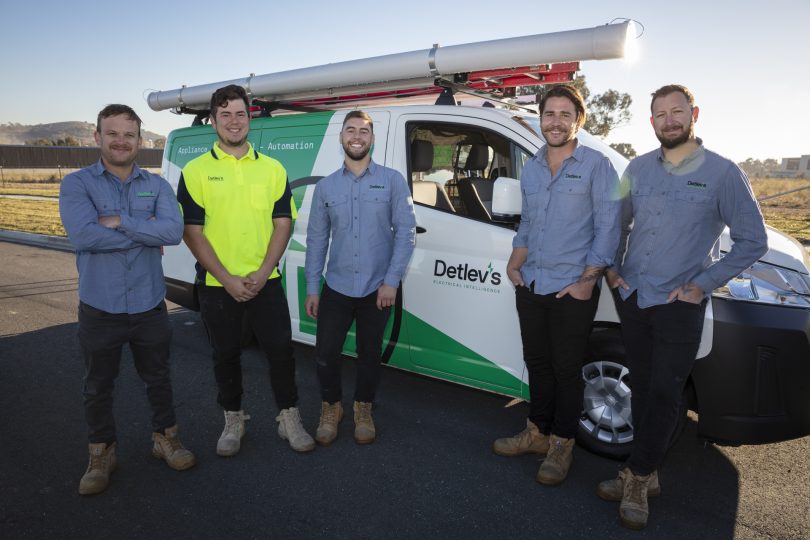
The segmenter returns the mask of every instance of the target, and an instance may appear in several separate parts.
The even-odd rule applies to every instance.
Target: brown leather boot
[[[193,453],[184,448],[177,435],[177,424],[164,430],[165,434],[153,432],[152,437],[153,442],[152,455],[156,458],[166,461],[170,468],[180,471],[188,469],[192,467],[196,464],[196,459]]]
[[[545,458],[539,469],[536,477],[537,481],[545,485],[553,486],[561,483],[567,476],[573,458],[572,453],[574,442],[574,438],[565,439],[552,434],[549,440],[549,449]]]
[[[89,463],[86,471],[80,480],[79,491],[80,495],[91,495],[101,493],[108,487],[110,475],[115,469],[117,465],[115,451],[116,442],[109,445],[108,447],[106,443],[93,443],[89,444]]]
[[[649,514],[649,510],[647,498],[650,482],[652,474],[643,476],[635,475],[628,467],[620,472],[623,483],[623,496],[620,505],[619,513],[622,525],[628,528],[636,530],[642,529],[646,526]]]
[[[355,440],[358,444],[369,444],[375,441],[376,435],[376,431],[371,412],[372,410],[372,402],[359,402],[355,401],[353,405],[355,426],[354,436]]]
[[[320,444],[325,446],[330,445],[336,439],[338,432],[338,425],[342,419],[344,414],[342,405],[339,401],[333,404],[324,401],[322,404],[322,409],[318,427],[317,427],[315,440]]]
[[[493,445],[493,451],[499,455],[510,457],[533,453],[538,454],[546,454],[549,448],[549,436],[540,432],[538,428],[531,420],[527,419],[526,423],[527,427],[522,431],[511,437],[497,439]]]
[[[597,487],[597,495],[604,500],[617,502],[622,500],[624,491],[624,482],[621,473],[616,478],[600,482]],[[657,470],[650,474],[650,481],[648,489],[648,496],[658,496],[661,492]]]

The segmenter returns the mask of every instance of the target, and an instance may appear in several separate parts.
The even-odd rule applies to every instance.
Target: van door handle
[[[419,234],[427,232],[427,230],[423,227],[417,225],[416,228],[416,233]]]

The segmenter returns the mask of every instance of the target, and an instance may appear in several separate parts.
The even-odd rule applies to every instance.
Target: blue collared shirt
[[[599,152],[578,143],[572,155],[564,161],[553,177],[547,161],[547,147],[543,146],[525,165],[521,174],[522,206],[521,222],[513,242],[513,248],[528,248],[527,260],[521,268],[522,279],[528,285],[534,282],[535,294],[548,294],[559,291],[577,280],[582,274],[586,266],[607,267],[613,264],[620,236],[620,216],[621,204],[618,175],[608,158]]]
[[[122,182],[107,170],[100,161],[93,165],[65,176],[61,184],[59,201],[61,218],[69,239],[76,250],[80,301],[108,313],[142,313],[157,306],[165,296],[165,286],[161,263],[161,245],[178,245],[183,235],[183,223],[175,195],[165,179],[134,166],[131,176]],[[120,216],[121,223],[118,229],[111,229],[99,224],[99,216],[116,216]]]
[[[631,289],[619,291],[623,298],[628,298],[634,291],[638,291],[638,306],[643,308],[666,303],[669,293],[691,281],[700,286],[707,295],[747,268],[767,251],[767,236],[761,212],[745,173],[733,162],[704,148],[699,138],[699,148],[676,166],[666,161],[661,148],[635,158],[628,166],[622,179],[623,187],[629,194],[624,203],[622,223],[623,235],[616,261],[623,261],[618,271]],[[734,243],[730,251],[720,259],[719,236],[727,225]]]
[[[371,161],[367,169],[359,176],[355,176],[345,165],[330,175],[318,181],[313,194],[307,232],[307,244],[305,268],[308,294],[319,294],[321,277],[329,248],[326,278],[329,287],[342,294],[353,297],[366,297],[383,284],[398,287],[414,249],[415,241],[415,218],[412,200],[406,181],[398,171],[377,164]]]

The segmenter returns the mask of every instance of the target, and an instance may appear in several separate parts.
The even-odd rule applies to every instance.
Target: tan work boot
[[[303,427],[299,411],[296,407],[290,407],[282,410],[276,419],[279,422],[278,431],[279,436],[283,439],[288,440],[291,448],[298,452],[307,452],[315,449],[315,442]]]
[[[493,445],[493,450],[496,454],[509,457],[518,456],[531,453],[540,454],[546,454],[549,448],[549,436],[540,432],[537,425],[527,418],[527,426],[524,430],[512,437],[502,438],[497,439]]]
[[[597,487],[597,495],[604,500],[609,501],[622,501],[624,490],[624,483],[621,471],[616,478],[600,482]],[[648,496],[659,496],[661,492],[657,470],[650,474],[650,480],[647,493]]]
[[[574,444],[574,438],[565,439],[552,434],[549,439],[549,450],[537,473],[536,480],[542,484],[551,486],[560,484],[566,477],[573,459],[572,452]]]
[[[93,443],[89,444],[89,463],[86,471],[80,480],[79,491],[80,495],[91,495],[100,493],[108,487],[110,474],[114,471],[117,465],[115,450],[116,443],[113,443],[107,447],[106,443]]]
[[[315,440],[320,444],[326,446],[330,445],[336,438],[338,433],[338,425],[342,419],[344,414],[342,405],[339,401],[333,404],[323,401],[321,414],[318,427],[316,433]]]
[[[152,438],[153,442],[152,455],[156,458],[166,461],[170,468],[180,471],[188,469],[194,466],[196,462],[194,454],[185,448],[177,436],[177,425],[164,429],[165,433],[152,432]]]
[[[649,514],[649,510],[647,498],[649,486],[652,474],[644,476],[636,475],[627,467],[619,473],[623,483],[623,496],[620,505],[619,512],[622,525],[628,528],[636,530],[642,529],[646,526]]]
[[[241,439],[244,435],[246,430],[245,425],[245,421],[250,419],[250,416],[245,414],[243,410],[235,411],[228,411],[224,411],[225,421],[225,425],[217,444],[216,449],[216,453],[220,456],[226,457],[235,455],[239,452],[241,444]]]
[[[375,441],[376,435],[376,431],[371,412],[372,410],[372,402],[361,402],[355,401],[353,405],[355,428],[354,435],[355,441],[359,444],[369,444]]]

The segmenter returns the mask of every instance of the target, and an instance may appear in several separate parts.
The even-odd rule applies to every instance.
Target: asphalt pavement
[[[536,483],[537,457],[502,458],[491,453],[492,439],[519,431],[525,424],[525,404],[506,408],[508,398],[385,368],[375,410],[378,441],[362,447],[353,442],[351,415],[344,419],[338,439],[332,446],[297,455],[277,434],[266,360],[254,348],[244,351],[245,409],[251,416],[241,452],[233,458],[217,457],[214,448],[222,427],[208,345],[198,314],[173,306],[170,316],[174,328],[173,379],[181,440],[197,455],[197,467],[185,472],[174,471],[150,455],[150,410],[129,354],[125,352],[116,391],[115,411],[118,434],[118,467],[106,492],[93,497],[78,496],[77,485],[88,460],[81,394],[82,367],[76,336],[77,281],[73,254],[0,241],[0,538],[350,538],[810,538],[810,438],[763,446],[719,447],[696,438],[694,416],[661,470],[662,496],[652,499],[649,528],[636,534],[619,526],[618,504],[601,501],[594,492],[597,481],[616,475],[617,463],[576,448],[572,471],[564,484],[552,489]],[[296,345],[300,407],[305,426],[313,433],[319,415],[319,397],[311,347]],[[345,404],[349,406],[355,365],[347,359],[344,372]]]

